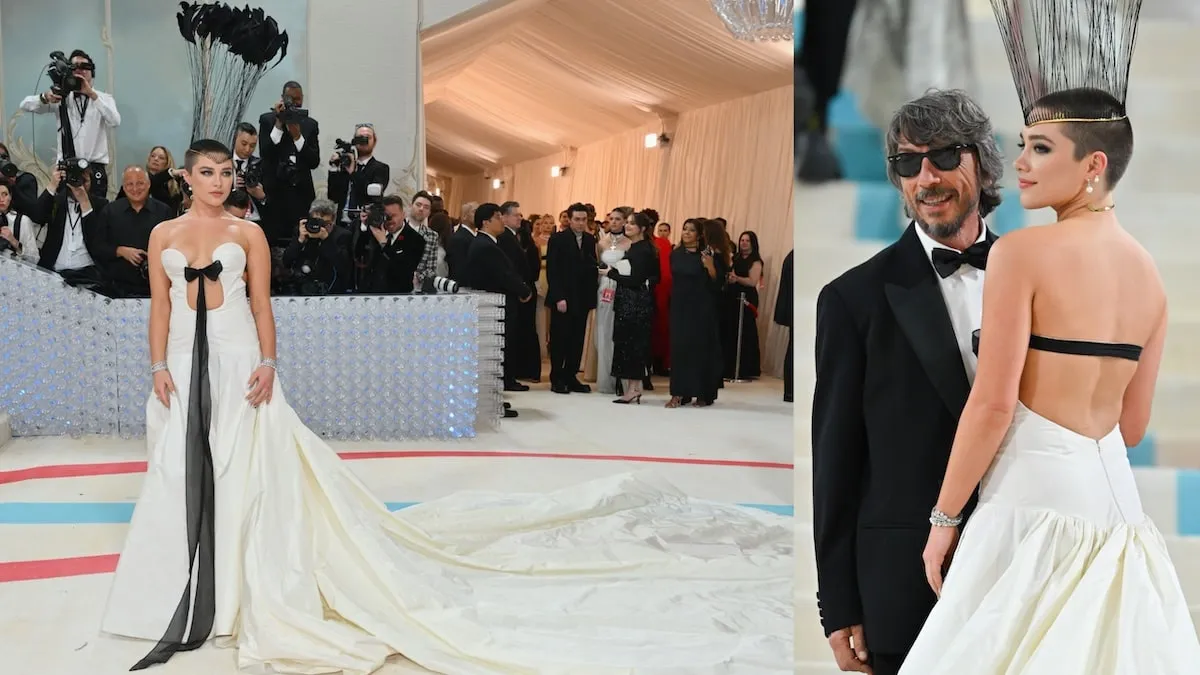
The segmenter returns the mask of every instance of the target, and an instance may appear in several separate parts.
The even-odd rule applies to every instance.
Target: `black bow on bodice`
[[[990,241],[981,241],[960,252],[945,248],[936,248],[932,250],[931,258],[935,269],[941,278],[947,278],[956,272],[964,263],[980,270],[986,269],[987,259],[991,245]]]
[[[211,281],[215,281],[218,279],[223,267],[222,263],[218,260],[213,262],[206,267],[200,269],[189,267],[184,267],[184,278],[188,283],[202,276],[206,277]]]

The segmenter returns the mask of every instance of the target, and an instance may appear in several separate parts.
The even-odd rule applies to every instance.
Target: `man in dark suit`
[[[107,206],[105,199],[90,194],[91,172],[83,171],[82,185],[72,186],[66,183],[65,171],[56,168],[47,187],[25,215],[32,220],[46,225],[46,238],[40,249],[39,266],[59,273],[67,283],[99,291],[103,290],[104,277],[95,260],[102,258],[102,235],[97,226],[100,221],[99,212]]]
[[[784,364],[784,388],[783,401],[791,403],[794,399],[793,325],[793,299],[794,295],[793,280],[793,261],[794,251],[790,251],[783,261],[780,276],[773,319],[775,323],[788,328],[788,342]]]
[[[536,305],[532,302],[519,305],[512,314],[506,314],[506,321],[512,321],[514,330],[514,340],[509,344],[513,379],[505,383],[506,391],[526,391],[530,388],[516,379],[540,380],[541,360],[536,327]],[[523,239],[521,227],[522,216],[518,202],[510,201],[501,204],[501,218],[504,229],[498,239],[498,244],[528,288],[533,289],[540,270],[540,260],[538,270],[530,270],[530,262]]]
[[[316,120],[309,117],[303,106],[303,90],[297,82],[290,81],[284,85],[281,98],[270,111],[259,117],[259,146],[263,170],[262,183],[271,206],[268,216],[271,220],[265,230],[273,245],[285,246],[292,235],[297,222],[306,217],[308,208],[316,196],[311,174],[320,164],[319,126]]]
[[[396,195],[390,195],[383,198],[383,208],[387,218],[379,227],[369,227],[370,237],[367,242],[365,269],[359,283],[360,291],[376,293],[412,293],[414,274],[424,254],[426,244],[424,238],[405,220],[403,199]]]
[[[505,314],[510,317],[517,313],[522,303],[528,303],[532,298],[532,293],[521,278],[508,256],[503,252],[498,243],[505,229],[500,216],[500,207],[493,203],[483,203],[475,210],[475,222],[478,232],[469,250],[466,271],[466,286],[477,290],[505,294]],[[506,320],[504,330],[505,336],[504,375],[506,392],[512,377],[510,353],[513,335],[518,330],[515,322]],[[514,411],[506,411],[506,416],[515,416]]]
[[[341,223],[355,231],[359,230],[358,210],[382,196],[390,181],[390,166],[373,156],[377,138],[373,125],[364,124],[355,128],[353,138],[356,155],[343,163],[337,152],[331,157],[327,185],[328,198],[339,207],[334,223]]]
[[[816,374],[812,420],[814,539],[821,620],[841,669],[888,675],[897,673],[936,599],[925,578],[922,556],[959,418],[967,398],[976,367],[970,336],[981,322],[983,271],[992,239],[981,219],[999,205],[1002,165],[990,122],[978,106],[961,92],[932,92],[898,110],[887,133],[888,176],[901,191],[912,222],[897,242],[825,286],[818,296],[815,340]],[[959,137],[938,137],[946,129],[963,130]]]
[[[591,217],[585,205],[577,202],[568,208],[569,229],[552,235],[547,244],[546,264],[547,290],[545,305],[550,308],[550,324],[551,390],[559,394],[591,392],[589,386],[579,382],[578,374],[583,353],[588,313],[596,308],[598,287],[598,269],[595,238],[586,231]]]
[[[461,285],[466,285],[467,264],[470,248],[478,234],[474,225],[474,209],[469,213],[463,212],[464,221],[456,227],[448,245],[445,256],[450,278]]]

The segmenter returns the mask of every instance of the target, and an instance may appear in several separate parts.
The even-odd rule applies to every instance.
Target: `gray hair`
[[[886,134],[886,156],[896,155],[901,139],[913,145],[940,146],[956,144],[975,146],[980,185],[979,210],[981,216],[987,216],[1001,203],[1000,180],[1003,174],[1003,157],[997,143],[991,121],[980,107],[965,91],[931,89],[922,96],[902,106],[893,116]],[[891,183],[899,189],[901,180],[888,162],[887,175]]]
[[[312,202],[309,211],[309,215],[317,217],[328,216],[332,219],[336,216],[337,210],[336,204],[330,200],[318,198]]]

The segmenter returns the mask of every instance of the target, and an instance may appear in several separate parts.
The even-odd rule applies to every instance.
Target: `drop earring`
[[[1085,189],[1088,194],[1092,194],[1094,192],[1094,188],[1092,182],[1092,180],[1088,180],[1086,183],[1086,187]]]

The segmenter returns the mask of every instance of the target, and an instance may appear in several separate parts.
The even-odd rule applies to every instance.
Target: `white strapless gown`
[[[1011,427],[980,488],[980,502],[964,530],[939,599],[901,670],[901,675],[1191,675],[1200,674],[1200,646],[1187,604],[1162,537],[1143,511],[1119,428],[1098,441],[1070,431],[1019,404]]]
[[[793,530],[787,517],[691,499],[651,476],[615,476],[547,495],[458,494],[392,514],[361,483],[326,443],[305,427],[285,401],[277,379],[272,402],[254,410],[244,399],[246,384],[261,355],[242,277],[246,255],[237,244],[222,244],[212,256],[223,263],[224,305],[207,313],[212,420],[209,433],[215,478],[215,626],[208,636],[237,647],[237,664],[247,672],[364,674],[373,671],[395,652],[431,670],[448,674],[761,674],[791,672],[793,657]],[[161,257],[171,281],[172,312],[167,360],[178,390],[168,410],[152,397],[148,405],[149,466],[115,576],[102,628],[112,634],[157,641],[163,636],[189,578],[184,462],[190,371],[196,313],[187,306],[183,254],[167,249]]]

